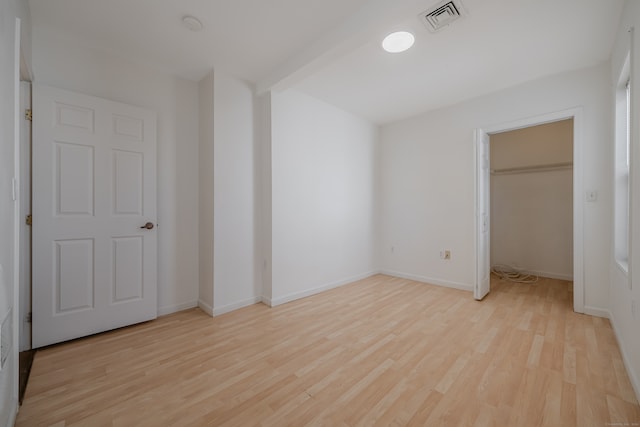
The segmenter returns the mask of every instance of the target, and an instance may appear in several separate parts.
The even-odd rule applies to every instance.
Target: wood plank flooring
[[[608,320],[572,313],[571,282],[543,279],[533,286],[493,280],[491,294],[482,302],[475,302],[470,293],[380,275],[272,309],[259,304],[212,319],[195,308],[150,322],[44,349],[37,352],[26,396],[18,417],[17,426],[450,426],[578,426],[639,425],[640,410]]]

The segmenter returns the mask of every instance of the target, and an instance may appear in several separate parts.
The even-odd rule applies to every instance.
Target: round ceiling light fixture
[[[385,37],[382,43],[382,46],[384,50],[390,53],[398,53],[403,52],[409,49],[415,42],[415,38],[413,34],[409,32],[402,31],[392,33]]]
[[[203,25],[201,21],[194,17],[194,16],[187,15],[182,18],[182,20],[183,24],[190,30],[194,32],[197,32],[202,30],[203,29]]]

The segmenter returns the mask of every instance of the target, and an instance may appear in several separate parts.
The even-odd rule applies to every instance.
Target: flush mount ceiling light
[[[382,46],[385,51],[392,53],[396,53],[403,52],[410,48],[414,44],[415,40],[414,35],[408,32],[404,31],[401,31],[392,33],[385,37],[382,43]]]
[[[203,29],[203,24],[198,19],[193,16],[187,15],[182,18],[182,21],[185,27],[192,31],[197,32]]]

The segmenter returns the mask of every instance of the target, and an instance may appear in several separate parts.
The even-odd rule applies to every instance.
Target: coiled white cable
[[[538,282],[538,276],[536,275],[524,273],[521,272],[517,269],[507,265],[497,264],[491,267],[491,272],[503,280],[519,283],[530,284]]]

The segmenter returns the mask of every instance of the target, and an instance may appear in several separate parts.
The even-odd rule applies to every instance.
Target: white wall
[[[535,170],[506,173],[500,171],[511,169],[550,165],[569,164],[573,163],[573,119],[555,122],[491,135],[490,151],[491,169],[497,171],[491,175],[491,228],[491,265],[508,265],[541,276],[573,281],[573,171],[571,167],[558,170]]]
[[[214,196],[213,192],[214,180],[214,72],[210,71],[199,83],[198,89],[199,93],[199,159],[198,163],[199,183],[199,255],[198,259],[199,265],[199,307],[209,314],[213,316],[214,296],[214,277],[213,273],[214,265],[214,237],[213,233],[214,227]]]
[[[198,143],[199,127],[199,88],[193,82],[181,79],[176,79],[176,133],[175,137],[176,145],[175,153],[176,183],[176,254],[178,258],[176,262],[176,286],[171,288],[174,293],[168,300],[180,301],[184,298],[189,306],[193,306],[198,298],[199,268],[199,168],[199,147]],[[188,284],[188,290],[182,297],[178,281]],[[170,306],[170,312],[175,309]]]
[[[220,314],[260,301],[262,292],[260,263],[259,220],[260,188],[258,184],[256,170],[260,158],[255,154],[257,149],[254,131],[254,105],[253,88],[250,84],[218,71],[214,71],[214,155],[214,186],[212,190],[214,197],[214,264],[213,268],[214,280],[214,315]]]
[[[511,266],[540,276],[573,281],[573,169],[491,176],[491,265],[501,264]]]
[[[598,202],[584,205],[584,238],[588,245],[584,249],[585,305],[605,313],[608,306],[609,249],[611,208],[610,149],[603,141],[609,140],[610,121],[608,108],[610,99],[608,65],[552,76],[383,127],[381,133],[381,178],[382,182],[381,247],[381,270],[426,281],[470,290],[474,280],[475,263],[474,246],[474,184],[473,133],[475,128],[484,128],[582,106],[583,127],[581,134],[584,171],[583,188],[599,191]],[[451,261],[440,260],[441,249],[449,249],[453,252]]]
[[[198,128],[192,117],[196,117],[197,95],[197,84],[177,78],[150,66],[129,61],[110,52],[90,48],[81,41],[34,29],[33,46],[34,83],[48,85],[148,108],[157,112],[158,116],[158,264],[158,305],[160,315],[195,306],[198,293],[198,281],[195,275],[198,270],[198,260],[194,255],[198,249],[198,241],[193,239],[195,232],[192,225],[197,222],[197,206],[193,205],[198,186],[197,176],[188,164],[195,161],[198,150]]]
[[[625,57],[629,49],[630,36],[628,32],[630,27],[635,26],[635,48],[632,54],[632,128],[631,191],[630,238],[631,244],[629,268],[630,272],[629,276],[625,275],[615,262],[612,243],[607,247],[611,248],[609,257],[611,274],[610,301],[611,320],[619,342],[627,370],[634,386],[637,398],[640,399],[640,318],[640,231],[640,174],[640,117],[638,113],[640,106],[640,91],[638,87],[640,83],[640,2],[627,0],[612,55],[611,68],[611,88],[615,87]],[[607,139],[611,143],[607,145],[610,151],[608,155],[612,178],[613,174],[614,143],[615,137],[612,126]],[[615,107],[613,93],[609,103],[612,117]],[[635,317],[632,312],[634,302],[636,306]],[[613,233],[613,221],[608,226]],[[613,201],[609,200],[609,204],[613,209]]]
[[[21,37],[22,53],[28,65],[31,61],[30,34],[30,19],[26,2],[17,0],[0,1],[0,75],[0,281],[0,322],[12,313],[11,348],[4,367],[0,373],[0,426],[8,426],[13,424],[17,409],[18,375],[18,361],[17,306],[18,284],[16,267],[17,255],[14,240],[17,232],[15,210],[16,203],[12,198],[12,179],[18,176],[18,171],[14,168],[15,150],[15,137],[18,132],[15,121],[16,113],[16,86],[17,76],[16,71],[19,67],[19,61],[15,61],[16,29],[16,18],[21,18]]]
[[[258,152],[260,159],[258,170],[259,175],[261,196],[259,209],[260,221],[260,248],[262,259],[261,273],[262,283],[262,300],[267,304],[271,304],[273,287],[272,260],[272,148],[271,92],[267,92],[256,100],[256,141],[259,146]]]
[[[261,298],[261,285],[258,222],[260,194],[256,169],[253,89],[251,85],[220,72],[213,71],[198,84],[169,75],[160,69],[119,57],[113,53],[92,48],[77,40],[40,30],[35,32],[34,53],[35,81],[39,84],[55,86],[149,108],[158,112],[158,152],[159,314],[165,314],[200,304],[205,311],[217,314],[257,301]]]
[[[270,303],[275,305],[314,293],[370,275],[374,270],[374,242],[375,170],[377,139],[377,128],[366,121],[306,95],[293,91],[271,94],[272,242],[272,293]]]

